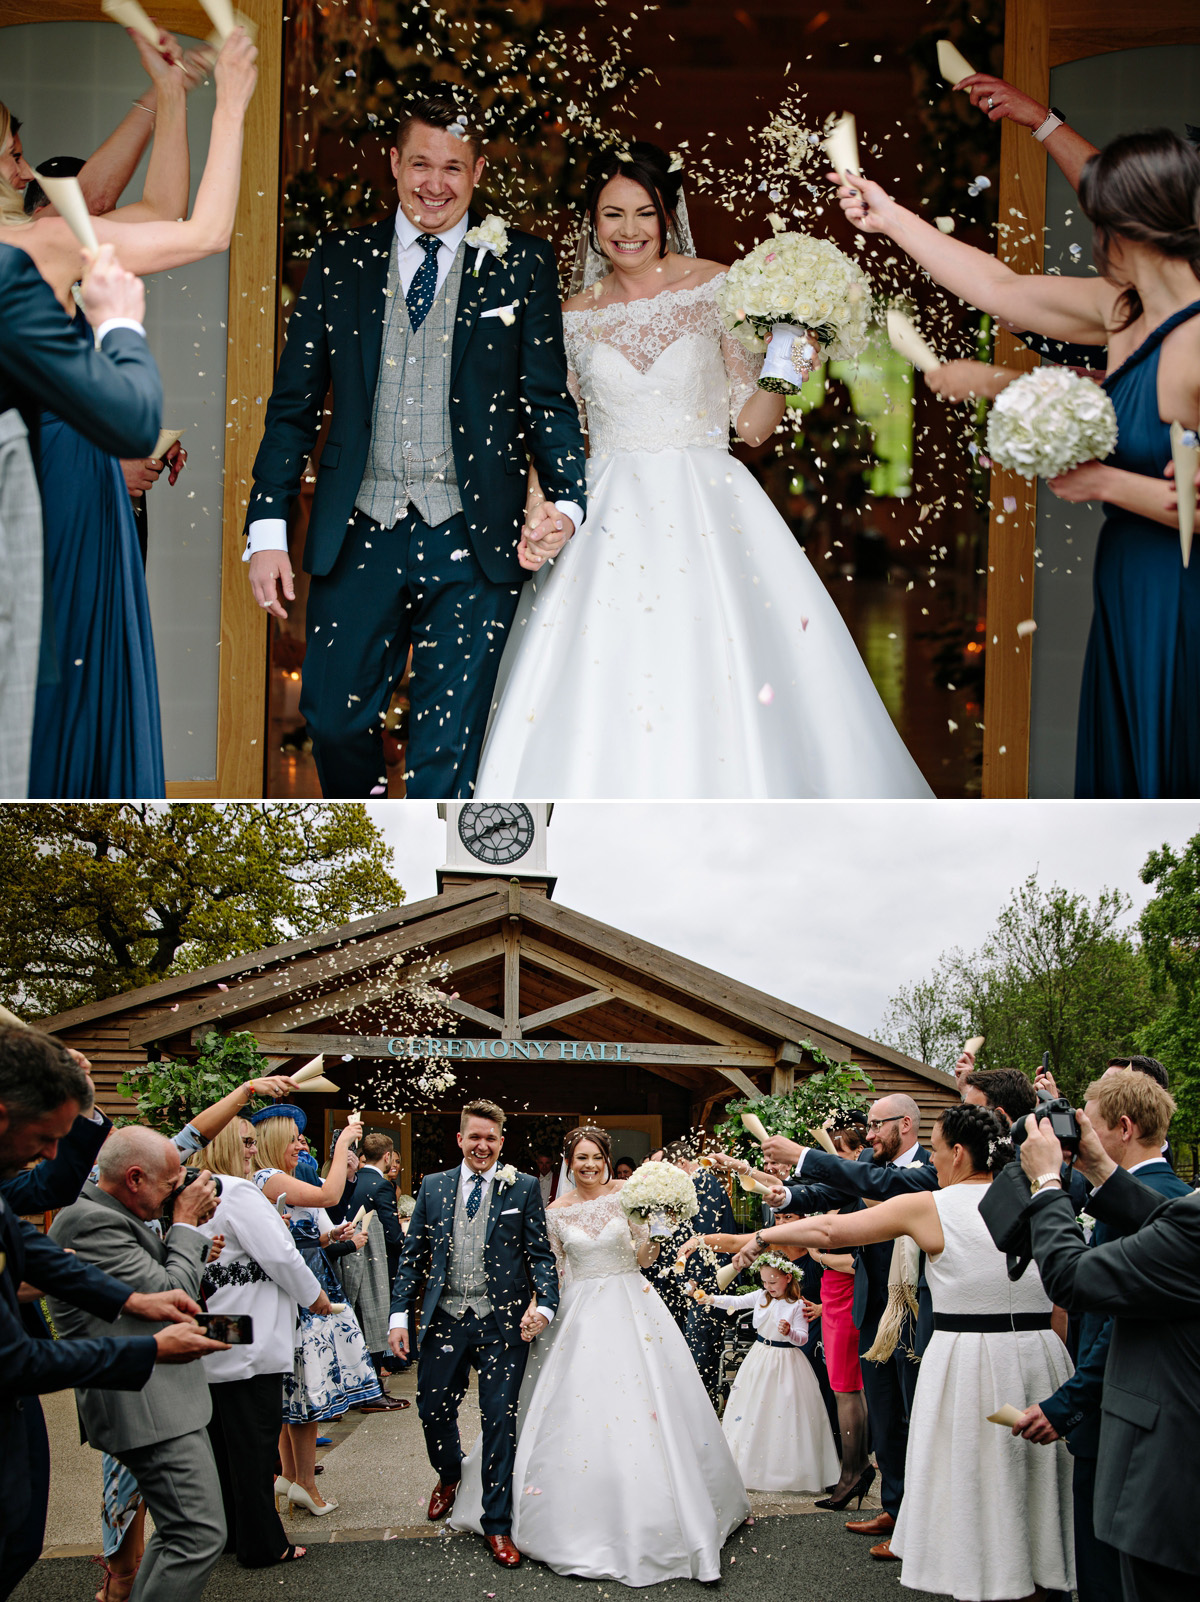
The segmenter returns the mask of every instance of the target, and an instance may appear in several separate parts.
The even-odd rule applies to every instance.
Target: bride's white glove
[[[817,346],[808,332],[789,324],[777,323],[773,327],[763,365],[759,377],[782,380],[794,385],[802,384],[812,372],[817,360]]]

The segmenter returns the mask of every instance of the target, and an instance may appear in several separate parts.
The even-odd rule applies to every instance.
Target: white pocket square
[[[515,319],[515,315],[520,303],[515,302],[510,305],[504,305],[488,309],[480,313],[480,321],[486,318],[499,317],[506,326],[511,326]]]
[[[521,1209],[519,1208],[503,1209],[499,1216],[508,1216],[521,1213]]]

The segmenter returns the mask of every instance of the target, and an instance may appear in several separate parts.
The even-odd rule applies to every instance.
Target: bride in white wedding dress
[[[548,1233],[562,1276],[563,1294],[552,1326],[535,1341],[522,1388],[513,1484],[513,1542],[518,1550],[560,1573],[640,1587],[675,1578],[719,1579],[721,1547],[750,1512],[744,1486],[692,1356],[670,1312],[638,1269],[656,1254],[644,1225],[632,1224],[618,1202],[622,1182],[612,1181],[608,1133],[586,1125],[567,1136],[567,1164],[577,1190],[547,1209]],[[482,1496],[478,1442],[466,1458],[450,1525],[480,1532]]]
[[[523,538],[521,564],[537,574],[524,588],[503,658],[474,794],[478,798],[788,798],[931,797],[930,790],[891,722],[836,606],[769,498],[729,449],[730,425],[750,445],[767,440],[784,415],[784,398],[757,387],[761,362],[725,330],[715,299],[725,269],[693,256],[677,175],[655,145],[634,144],[628,162],[609,152],[589,166],[588,215],[581,244],[588,265],[575,275],[587,286],[564,307],[564,330],[570,380],[589,438],[587,519],[564,547]]]

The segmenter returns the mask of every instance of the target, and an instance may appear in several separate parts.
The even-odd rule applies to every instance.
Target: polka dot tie
[[[418,330],[432,306],[436,296],[438,275],[437,265],[438,237],[430,234],[420,234],[417,241],[425,251],[425,258],[411,280],[406,296],[406,300],[412,329]]]
[[[472,1177],[473,1187],[466,1200],[465,1209],[468,1219],[473,1219],[479,1211],[483,1179],[481,1174],[476,1173]]]

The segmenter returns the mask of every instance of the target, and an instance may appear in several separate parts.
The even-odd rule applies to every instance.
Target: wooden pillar
[[[991,470],[988,557],[986,662],[984,709],[983,790],[987,798],[1023,798],[1028,792],[1032,636],[1019,638],[1016,625],[1033,616],[1036,530],[1036,484],[995,466]],[[1026,129],[1004,119],[998,192],[999,223],[998,256],[1019,274],[1042,272],[1046,191],[1046,152]],[[1049,0],[1006,0],[1004,79],[1042,103],[1049,102]],[[1035,355],[1011,334],[999,332],[995,358],[998,364],[1027,371],[1038,364]]]
[[[793,1065],[784,1063],[775,1065],[772,1073],[771,1088],[771,1095],[786,1095],[791,1093],[795,1086],[795,1069]]]
[[[520,1021],[520,931],[518,922],[511,922],[503,928],[504,956],[504,1024],[501,1037],[506,1040],[519,1039],[523,1036]]]

